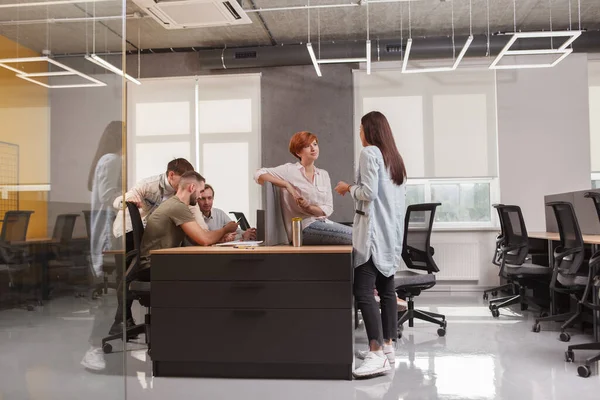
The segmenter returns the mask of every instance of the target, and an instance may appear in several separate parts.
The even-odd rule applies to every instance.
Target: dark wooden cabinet
[[[352,379],[353,347],[352,277],[351,250],[349,246],[292,247],[280,246],[249,249],[217,248],[186,248],[161,250],[152,254],[152,357],[155,376],[258,378]]]

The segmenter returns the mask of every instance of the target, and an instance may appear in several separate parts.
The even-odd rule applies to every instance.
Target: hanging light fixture
[[[14,58],[0,59],[0,67],[10,70],[16,73],[16,77],[22,79],[49,89],[62,88],[102,87],[107,84],[72,68],[51,58],[50,57],[50,39],[49,25],[47,22],[46,27],[46,50],[43,51],[44,56],[32,57],[18,57]],[[33,63],[45,62],[61,69],[61,71],[50,71],[48,67],[46,72],[38,72],[28,73],[10,64]],[[45,83],[35,78],[44,77],[57,77],[59,76],[78,76],[90,82],[91,83],[69,84],[55,84]],[[49,17],[48,5],[46,5],[46,16]]]
[[[367,38],[365,47],[366,53],[366,57],[342,58],[335,58],[327,59],[317,58],[311,42],[310,29],[311,28],[310,21],[310,0],[309,0],[307,9],[308,19],[308,40],[306,44],[306,47],[318,77],[322,76],[320,68],[320,64],[352,63],[367,62],[367,74],[370,74],[371,70],[371,42],[369,38],[369,14],[368,7],[369,2],[366,2],[367,12]],[[320,28],[318,41],[320,47]]]
[[[86,60],[91,62],[118,75],[123,77],[132,82],[138,85],[142,85],[140,81],[127,74],[121,69],[115,66],[104,59],[103,59],[96,54],[96,21],[95,2],[93,8],[93,18],[92,22],[93,30],[92,38],[93,42],[93,49],[91,54],[85,56]]]
[[[472,0],[469,0],[470,31],[470,33],[458,56],[454,58],[454,62],[452,66],[411,69],[408,68],[408,64],[409,58],[412,48],[413,41],[412,36],[411,5],[410,0],[408,3],[409,15],[408,13],[409,25],[409,36],[407,43],[402,65],[402,73],[417,73],[440,72],[447,72],[456,70],[467,52],[473,40],[472,23]],[[452,14],[451,18],[452,22],[452,31],[453,53],[456,54],[456,48],[454,42],[455,35],[454,16],[454,2],[451,2],[451,10]]]
[[[521,69],[544,68],[551,68],[558,64],[574,51],[570,45],[582,34],[581,27],[580,0],[578,0],[579,20],[579,30],[553,31],[552,26],[552,15],[551,0],[549,2],[550,31],[528,32],[517,32],[516,23],[516,0],[513,0],[513,14],[514,32],[508,42],[500,52],[489,67],[489,69]],[[508,56],[523,56],[525,55],[554,55],[558,56],[553,62],[543,63],[513,64],[499,64],[503,57]],[[516,41],[523,38],[527,39],[536,38],[551,38],[551,49],[514,50],[510,50]],[[560,47],[553,49],[553,38],[557,37],[562,38],[567,38]],[[570,2],[569,4],[569,14],[570,12]],[[571,20],[569,17],[569,22],[571,25]]]

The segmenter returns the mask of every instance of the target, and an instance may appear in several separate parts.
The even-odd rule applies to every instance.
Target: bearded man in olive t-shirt
[[[213,231],[202,230],[188,206],[195,206],[204,189],[205,179],[195,171],[188,171],[182,175],[177,192],[174,196],[163,202],[148,218],[142,241],[140,254],[141,262],[140,267],[134,275],[127,277],[127,281],[135,280],[150,281],[150,252],[154,250],[177,247],[181,245],[186,235],[199,245],[206,246],[217,243],[225,234],[237,231],[238,223],[230,222],[220,229]],[[122,317],[123,313],[123,301],[119,297],[119,305],[115,317],[115,321],[109,332],[110,335],[118,334],[123,331]],[[131,312],[132,298],[128,295],[125,304],[127,316],[126,321],[127,327],[135,325]],[[122,289],[118,288],[117,294],[122,293]]]

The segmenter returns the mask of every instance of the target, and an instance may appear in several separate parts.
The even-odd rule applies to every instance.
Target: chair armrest
[[[569,249],[565,251],[559,251],[563,248],[560,246],[555,249],[554,254],[554,258],[559,261],[571,255],[574,255],[584,250],[580,247]]]
[[[500,245],[500,249],[503,254],[506,254],[512,251],[518,250],[527,246],[528,245],[522,244],[524,245],[501,246]]]

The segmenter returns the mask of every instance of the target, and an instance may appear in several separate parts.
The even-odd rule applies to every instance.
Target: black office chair
[[[583,294],[581,304],[595,313],[600,312],[600,305],[596,305],[589,301],[590,294],[590,290],[598,290],[597,296],[600,297],[600,251],[597,251],[590,259],[588,263],[589,267],[589,277],[595,284],[586,286],[586,292]],[[574,350],[600,350],[600,342],[588,343],[568,346],[565,356],[566,362],[575,362]],[[600,353],[586,359],[584,364],[578,367],[578,374],[583,377],[589,377],[591,374],[591,365],[600,360]],[[600,193],[594,192],[588,192],[583,195],[591,199],[595,205],[600,223]]]
[[[77,263],[75,249],[72,241],[75,224],[79,214],[61,214],[57,216],[52,237],[52,243],[49,247],[48,273],[50,282],[66,282],[73,276],[87,276],[87,265],[77,265],[86,263],[83,262]],[[51,291],[55,288],[51,287]]]
[[[565,330],[578,322],[582,322],[583,310],[583,296],[588,293],[592,284],[592,278],[589,274],[588,264],[585,260],[585,252],[583,239],[573,206],[567,202],[550,202],[545,205],[552,207],[556,218],[560,237],[560,244],[554,251],[554,262],[552,279],[550,285],[551,293],[567,294],[578,303],[575,311],[536,319],[532,329],[535,333],[540,331],[540,322],[550,321],[563,322],[559,339],[564,342],[570,341],[570,336]]]
[[[109,275],[113,274],[116,270],[116,262],[114,261],[114,257],[103,257],[102,269],[104,273],[102,283],[95,286],[92,292],[92,297],[95,298],[102,294],[102,293],[107,294],[109,289],[117,289],[119,283],[113,282],[109,282]],[[88,210],[84,210],[83,212],[88,239],[91,241],[91,217],[92,211]],[[96,213],[102,213],[97,217],[102,220],[106,220],[106,211],[93,211]],[[89,263],[91,264],[91,257]]]
[[[12,210],[5,213],[0,234],[0,240],[6,242],[25,241],[31,215],[35,211],[18,211]]]
[[[150,315],[151,307],[150,303],[151,283],[137,280],[132,278],[139,270],[141,262],[141,245],[144,232],[144,226],[140,215],[139,210],[135,204],[128,202],[126,204],[132,222],[133,242],[133,249],[128,249],[125,257],[128,267],[124,277],[126,286],[130,295],[142,305],[148,309],[143,324],[138,324],[134,326],[126,328],[126,341],[142,333],[145,333],[145,341],[148,346],[148,351],[150,355]],[[112,353],[112,345],[107,342],[118,339],[123,339],[123,333],[109,336],[102,339],[102,347],[104,353]]]
[[[500,270],[500,276],[504,276],[518,290],[518,294],[490,300],[490,310],[493,317],[500,317],[499,309],[515,304],[520,304],[521,310],[527,310],[530,305],[541,308],[532,297],[527,296],[527,290],[532,283],[543,279],[552,273],[551,269],[544,266],[528,263],[529,247],[529,240],[523,216],[520,207],[515,205],[500,205],[496,207],[500,213],[504,234],[504,240],[501,245]]]
[[[503,204],[493,204],[493,207],[497,210],[500,224],[501,232],[496,238],[496,244],[493,255],[492,262],[495,266],[501,267],[502,247],[506,241],[506,237],[505,228],[502,219],[502,214],[500,211],[499,207],[503,206]],[[507,276],[502,275],[500,267],[499,272],[499,276],[505,279],[509,282],[503,285],[497,286],[483,291],[483,300],[489,300],[489,293],[494,297],[498,295],[499,291],[507,289],[512,289],[514,295],[515,291],[515,287],[513,283],[509,280]]]
[[[440,327],[437,332],[439,336],[445,336],[447,323],[444,315],[414,309],[414,297],[419,296],[422,291],[432,288],[436,283],[435,273],[440,271],[433,259],[434,248],[430,246],[430,241],[436,208],[442,203],[428,203],[411,205],[406,209],[402,257],[408,269],[426,271],[427,275],[415,273],[408,276],[402,276],[395,278],[395,288],[398,296],[402,298],[406,297],[408,307],[406,311],[399,312],[398,327],[398,338],[402,336],[403,324],[408,321],[409,328],[414,326],[414,318],[439,325]]]
[[[245,213],[232,211],[229,213],[234,215],[236,220],[240,219],[239,224],[240,228],[244,231],[250,229],[250,225],[244,214]]]
[[[9,293],[17,291],[17,295],[8,299],[5,303],[13,303],[13,299],[15,304],[30,311],[34,311],[34,304],[23,299],[21,295],[24,290],[24,279],[26,275],[31,273],[31,261],[24,248],[13,246],[4,241],[0,240],[0,275],[5,273],[8,278],[8,285]]]

